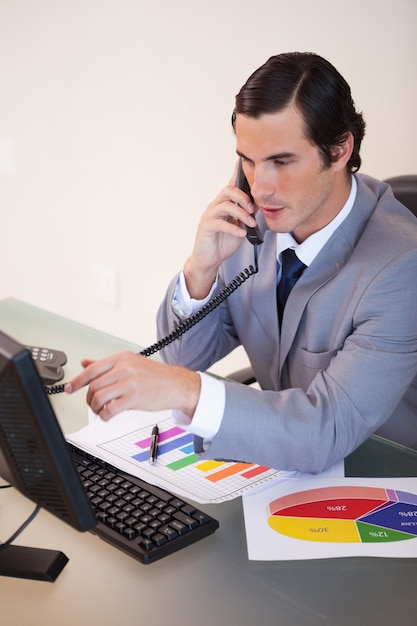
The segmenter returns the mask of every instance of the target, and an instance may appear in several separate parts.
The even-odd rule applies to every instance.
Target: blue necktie
[[[293,249],[288,248],[282,252],[281,258],[282,262],[282,271],[280,280],[277,289],[277,301],[279,321],[281,326],[283,314],[286,301],[291,290],[299,278],[306,267],[306,265],[299,260]]]

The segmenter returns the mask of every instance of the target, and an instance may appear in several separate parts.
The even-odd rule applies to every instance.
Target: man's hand
[[[184,274],[189,295],[193,298],[201,300],[207,296],[216,277],[218,269],[222,262],[236,252],[246,235],[246,230],[242,227],[241,222],[253,228],[257,224],[253,216],[254,208],[248,195],[236,187],[231,183],[222,190],[212,203],[207,207],[200,220],[192,253],[184,265]]]
[[[169,365],[126,351],[111,356],[99,361],[83,360],[82,365],[84,369],[80,374],[66,384],[65,389],[66,393],[72,393],[88,385],[87,402],[93,411],[106,421],[120,412],[131,409],[153,411],[169,409],[178,409],[182,411],[192,419],[199,400],[201,384],[199,374],[182,367]]]

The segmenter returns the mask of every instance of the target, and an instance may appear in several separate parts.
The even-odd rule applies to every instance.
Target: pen
[[[152,430],[151,439],[151,441],[149,453],[149,462],[150,464],[154,464],[156,460],[157,456],[158,441],[159,429],[157,425],[155,425]]]

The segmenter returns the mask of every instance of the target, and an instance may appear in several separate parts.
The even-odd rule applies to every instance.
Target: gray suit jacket
[[[287,301],[281,331],[278,326],[276,303],[276,236],[259,220],[264,239],[259,256],[259,272],[250,278],[218,308],[161,353],[165,361],[204,371],[241,343],[245,348],[262,391],[226,380],[226,406],[220,430],[203,456],[252,462],[281,469],[317,472],[344,458],[374,432],[417,449],[417,219],[396,200],[387,185],[364,175],[357,175],[358,194],[350,215],[338,228],[296,284]],[[219,290],[253,261],[253,247],[245,241],[237,253],[222,265]],[[166,336],[178,320],[171,306],[176,280],[175,276],[158,313],[158,335]]]

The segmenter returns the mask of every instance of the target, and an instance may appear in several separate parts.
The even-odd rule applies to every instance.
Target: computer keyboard
[[[97,526],[91,531],[104,540],[144,563],[148,564],[179,550],[211,534],[220,526],[217,520],[175,495],[120,470],[106,462],[96,458],[81,450],[72,444],[68,444],[72,457],[88,495],[97,520]]]

